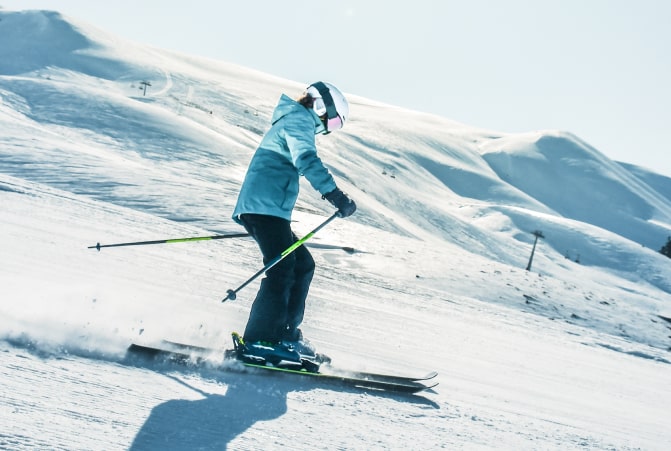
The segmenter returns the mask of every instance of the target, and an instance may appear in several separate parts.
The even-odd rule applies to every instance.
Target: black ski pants
[[[250,342],[261,340],[275,342],[282,340],[296,340],[299,326],[303,321],[306,299],[315,269],[315,262],[306,247],[303,244],[266,272],[252,306],[249,318],[243,337],[245,341]],[[290,226],[290,221],[278,217],[255,214],[242,214],[240,219],[248,233],[255,239],[262,253],[264,265],[271,261],[298,240]]]

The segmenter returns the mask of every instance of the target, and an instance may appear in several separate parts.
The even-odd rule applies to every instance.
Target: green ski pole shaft
[[[231,238],[240,238],[250,236],[246,233],[239,233],[235,234],[218,235],[199,237],[194,237],[158,240],[133,242],[102,245],[99,243],[93,246],[89,246],[88,249],[97,249],[99,252],[101,248],[113,247],[132,246],[144,245],[165,244],[187,242],[213,240]]]
[[[293,244],[272,260],[243,283],[238,288],[227,290],[227,295],[221,302],[225,302],[228,300],[235,300],[239,291],[261,275],[273,267],[307,241],[315,234],[333,220],[341,215],[338,211],[301,239],[293,243]]]

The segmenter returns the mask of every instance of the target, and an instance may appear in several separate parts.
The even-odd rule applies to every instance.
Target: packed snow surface
[[[297,96],[311,80],[289,81],[223,62],[198,58],[129,42],[54,12],[0,10],[0,247],[2,254],[0,318],[0,448],[5,449],[618,449],[670,450],[671,360],[671,261],[658,252],[671,234],[671,178],[655,171],[613,161],[572,133],[550,130],[510,135],[350,95],[352,117],[342,132],[317,137],[320,156],[360,208],[353,217],[332,222],[308,242],[318,266],[303,327],[304,334],[340,368],[415,375],[438,370],[438,387],[413,397],[323,385],[307,379],[217,371],[213,363],[200,368],[127,360],[126,349],[131,342],[150,344],[165,339],[223,349],[230,346],[230,331],[243,329],[259,280],[240,292],[236,301],[219,301],[261,267],[259,251],[251,238],[95,249],[89,246],[243,232],[230,216],[246,167],[281,93]],[[305,182],[294,217],[294,231],[303,236],[334,212]],[[527,271],[536,232],[540,237]]]

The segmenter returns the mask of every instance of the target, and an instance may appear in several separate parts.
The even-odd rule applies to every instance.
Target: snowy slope
[[[511,449],[667,449],[671,442],[666,419],[671,395],[669,346],[671,286],[668,259],[657,252],[671,233],[671,178],[612,160],[568,132],[542,131],[517,135],[483,130],[438,117],[352,96],[352,119],[342,133],[317,138],[321,154],[343,189],[356,200],[360,210],[350,219],[336,221],[312,240],[318,268],[303,331],[341,367],[407,373],[438,369],[440,387],[424,396],[399,397],[328,388],[301,381],[159,367],[134,367],[123,360],[128,343],[166,338],[211,346],[229,346],[229,332],[243,328],[257,284],[243,290],[236,302],[219,303],[224,294],[258,269],[258,250],[250,239],[92,250],[89,245],[241,231],[229,217],[245,169],[280,94],[297,95],[310,80],[288,81],[230,64],[177,54],[128,42],[55,12],[0,12],[0,246],[2,253],[0,324],[3,393],[0,398],[0,448],[101,449],[221,449],[225,448],[362,449],[506,448]],[[333,210],[305,183],[294,219],[299,236],[320,223]],[[530,271],[525,271],[536,229],[543,231]],[[342,245],[357,249],[352,255],[341,250]]]

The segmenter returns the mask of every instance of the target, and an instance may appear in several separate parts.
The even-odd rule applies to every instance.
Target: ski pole
[[[273,267],[307,241],[315,234],[333,220],[341,215],[339,211],[338,211],[302,238],[294,243],[253,275],[237,288],[227,290],[227,296],[221,301],[222,303],[228,300],[235,300],[237,296],[237,292],[249,284],[259,276]]]
[[[163,244],[197,241],[213,240],[229,238],[240,238],[250,236],[246,233],[235,233],[237,234],[218,235],[199,237],[194,237],[158,240],[135,242],[122,243],[102,245],[98,242],[96,245],[87,247],[90,249],[96,248],[99,252],[101,248],[111,247],[132,246],[140,245]]]

